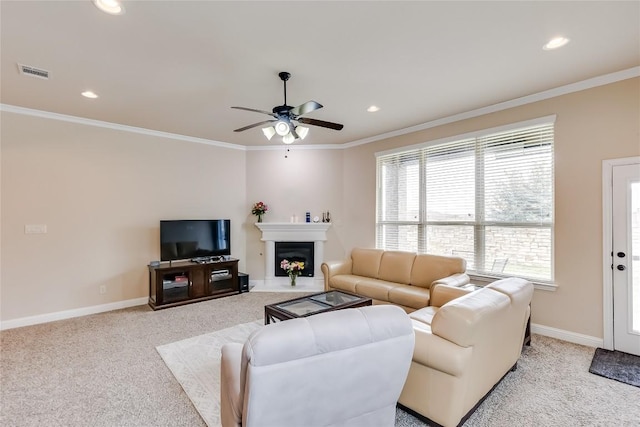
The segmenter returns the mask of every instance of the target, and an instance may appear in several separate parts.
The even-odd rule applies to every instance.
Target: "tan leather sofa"
[[[416,338],[413,359],[408,377],[399,400],[400,405],[421,416],[446,427],[461,425],[493,388],[510,370],[514,369],[521,353],[526,326],[530,313],[530,304],[533,293],[533,285],[524,279],[510,278],[494,282],[479,290],[473,291],[439,285],[433,287],[430,306],[410,313]]]
[[[460,286],[469,283],[469,277],[466,273],[466,262],[463,258],[432,255],[400,251],[387,251],[379,249],[354,248],[348,260],[325,262],[320,266],[324,276],[324,287],[326,291],[336,289],[358,294],[372,298],[374,304],[389,303],[400,306],[409,312],[428,306],[430,298],[430,288],[435,284],[439,283],[451,286]]]

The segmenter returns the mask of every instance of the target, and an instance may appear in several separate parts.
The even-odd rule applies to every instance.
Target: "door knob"
[[[616,269],[617,268],[620,271],[624,271],[626,267],[623,265],[617,265]]]
[[[617,255],[618,257],[623,258],[627,255],[623,252],[618,252]]]

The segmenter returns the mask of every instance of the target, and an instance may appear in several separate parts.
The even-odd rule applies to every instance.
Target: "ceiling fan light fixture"
[[[279,120],[275,125],[275,130],[278,135],[283,136],[287,135],[290,131],[290,127],[289,124],[282,120]]]
[[[289,133],[283,136],[283,143],[286,144],[290,144],[294,142],[296,138],[290,133]]]
[[[273,119],[263,121],[239,128],[234,130],[234,132],[241,132],[250,129],[266,125],[268,126],[261,129],[266,137],[269,141],[276,134],[282,137],[282,141],[286,144],[290,144],[299,139],[305,139],[309,131],[308,127],[297,125],[298,122],[306,125],[310,125],[328,128],[341,131],[344,125],[300,116],[324,107],[314,100],[308,101],[293,108],[287,104],[286,87],[286,83],[291,75],[287,72],[279,72],[279,76],[283,83],[284,89],[284,104],[273,107],[272,112],[252,108],[232,106],[231,108],[266,114]],[[273,123],[272,126],[266,124]]]
[[[308,135],[309,129],[309,128],[302,126],[298,126],[295,128],[295,132],[296,132],[300,139],[304,140],[307,135]]]
[[[263,133],[268,140],[271,140],[272,138],[276,133],[276,131],[273,126],[268,126],[270,127],[262,128]]]

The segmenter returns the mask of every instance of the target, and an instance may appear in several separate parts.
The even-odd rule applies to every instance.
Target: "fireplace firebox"
[[[276,277],[280,277],[287,276],[287,272],[280,267],[281,262],[285,259],[291,262],[293,261],[304,262],[304,268],[300,275],[306,277],[314,277],[314,242],[292,242],[287,241],[283,242],[275,242],[275,265],[274,271]]]

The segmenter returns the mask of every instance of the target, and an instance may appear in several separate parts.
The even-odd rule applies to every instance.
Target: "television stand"
[[[229,259],[218,261],[210,261],[202,263],[189,261],[172,262],[168,265],[153,266],[149,265],[149,306],[154,310],[171,307],[233,295],[240,293],[238,273],[238,259]]]

